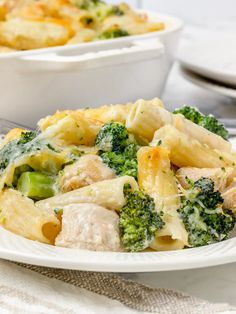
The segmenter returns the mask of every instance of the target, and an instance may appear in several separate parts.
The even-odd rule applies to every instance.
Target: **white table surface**
[[[199,269],[178,271],[149,273],[131,274],[124,274],[125,277],[148,285],[155,288],[166,288],[178,290],[200,298],[219,303],[222,302],[226,302],[232,305],[236,306],[236,299],[235,295],[236,285],[236,263],[226,265]]]
[[[193,270],[139,274],[127,274],[126,277],[149,285],[153,287],[171,288],[183,291],[195,296],[215,302],[227,302],[236,306],[236,263],[226,265]],[[213,113],[218,116],[225,117],[236,118],[236,102],[228,98],[204,90],[183,79],[178,72],[177,63],[173,68],[168,81],[166,88],[162,97],[167,107],[171,109],[184,104],[188,104],[197,106],[203,111],[207,113]],[[186,27],[180,49],[184,49],[184,45],[197,38],[208,35],[214,30],[210,21],[203,24],[197,24]],[[221,36],[226,29],[232,29],[228,20],[226,21],[218,21],[217,31],[222,32]],[[236,30],[236,22],[234,22],[234,30]]]

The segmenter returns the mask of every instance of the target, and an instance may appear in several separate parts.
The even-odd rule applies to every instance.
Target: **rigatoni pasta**
[[[41,137],[52,138],[60,144],[63,145],[63,143],[69,145],[83,145],[92,146],[95,142],[96,137],[98,133],[102,126],[102,121],[86,118],[78,112],[76,114],[72,113],[67,115],[56,123],[50,126],[42,133],[41,132]]]
[[[234,166],[236,159],[234,155],[230,153],[226,153],[219,150],[209,148],[208,146],[201,143],[192,137],[180,131],[172,125],[166,125],[156,131],[153,139],[150,145],[155,146],[160,142],[165,147],[170,150],[170,159],[172,163],[179,167],[186,167],[186,166],[202,168],[208,168],[227,167]]]
[[[177,115],[173,115],[173,120],[172,124],[176,129],[193,138],[212,149],[216,149],[219,151],[228,152],[229,154],[232,150],[232,146],[230,142],[226,141],[221,137],[220,136],[209,131],[201,126],[198,125],[186,119],[181,115],[179,114],[175,114]]]
[[[146,101],[141,99],[136,102],[132,107],[127,118],[126,122],[126,126],[128,130],[137,136],[149,142],[151,141],[156,130],[166,124],[172,123],[171,122],[172,117],[170,113],[163,108],[163,104],[157,97],[151,101]]]
[[[132,190],[134,191],[138,189],[138,186],[135,180],[131,177],[127,176],[125,176],[118,178],[109,180],[105,180],[73,191],[44,200],[37,202],[36,205],[40,208],[52,209],[55,208],[61,208],[70,204],[87,203],[94,203],[109,209],[119,211],[123,207],[125,203],[124,190],[125,185],[130,185]]]
[[[0,201],[1,205],[0,220],[0,224],[6,229],[19,235],[32,240],[36,240],[43,243],[54,244],[55,239],[58,234],[60,230],[60,222],[52,210],[52,212],[42,209],[37,208],[32,200],[28,198],[24,197],[18,192],[14,190],[10,189],[4,191],[0,193]]]
[[[138,183],[141,189],[143,190],[153,197],[156,203],[157,210],[171,211],[177,209],[179,205],[178,191],[175,177],[173,172],[170,167],[169,152],[167,149],[160,147],[142,147],[138,152],[137,156],[138,160]]]
[[[177,183],[173,172],[171,168],[169,157],[169,152],[165,148],[157,147],[142,147],[138,152],[138,183],[141,188],[154,198],[156,207],[156,210],[163,213],[163,220],[165,224],[163,228],[157,232],[154,239],[150,245],[150,247],[156,250],[167,250],[182,249],[183,247],[188,245],[188,236],[183,224],[180,219],[176,211],[180,205],[180,199],[178,192]]]
[[[38,124],[41,130],[43,131],[51,125],[53,125],[60,120],[64,118],[73,114],[73,117],[77,120],[76,116],[80,117],[85,117],[87,120],[92,119],[95,121],[106,123],[108,122],[115,121],[125,124],[129,113],[134,104],[129,103],[125,105],[118,104],[114,105],[105,105],[98,108],[88,108],[82,109],[75,111],[71,111],[69,110],[57,112],[54,115],[41,119]]]

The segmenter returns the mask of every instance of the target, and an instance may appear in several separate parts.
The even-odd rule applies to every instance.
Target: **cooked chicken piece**
[[[96,251],[122,251],[119,233],[119,217],[117,213],[95,204],[86,203],[82,204],[74,204],[63,207],[62,224],[62,229],[60,233],[56,238],[55,245],[65,247],[80,249],[84,249]]]
[[[176,175],[181,185],[185,188],[189,188],[189,185],[186,179],[187,178],[191,180],[196,181],[202,177],[211,178],[215,185],[215,189],[220,191],[222,192],[231,183],[233,179],[236,175],[236,170],[233,168],[200,168],[188,167],[184,167],[179,169],[176,173]]]
[[[11,19],[5,22],[0,22],[0,45],[7,46],[11,48],[22,50],[29,49],[35,49],[39,48],[55,46],[59,45],[63,45],[69,40],[70,36],[70,31],[64,23],[59,21],[52,20],[29,21],[16,18],[15,19]]]
[[[59,184],[61,188],[64,192],[68,192],[77,189],[91,184],[97,182],[105,180],[114,178],[116,176],[114,171],[104,164],[101,158],[96,155],[92,155],[88,154],[80,157],[78,161],[71,165],[66,166],[64,169],[63,174],[59,180]]]

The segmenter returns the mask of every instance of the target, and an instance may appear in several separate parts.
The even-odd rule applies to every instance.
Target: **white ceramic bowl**
[[[29,126],[34,126],[40,118],[57,110],[68,109],[114,103],[122,103],[140,98],[149,99],[161,95],[176,52],[182,29],[182,23],[178,18],[147,12],[151,20],[163,20],[166,24],[166,30],[142,35],[125,37],[107,41],[101,41],[75,45],[4,54],[0,56],[0,92],[1,96],[0,107],[0,117],[7,119]]]

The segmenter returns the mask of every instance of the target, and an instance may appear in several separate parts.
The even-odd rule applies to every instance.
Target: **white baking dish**
[[[106,41],[101,41],[75,45],[6,54],[0,56],[0,92],[1,96],[0,107],[0,117],[31,126],[41,117],[57,110],[90,106],[112,103],[122,103],[140,98],[150,98],[161,95],[165,83],[177,49],[183,23],[178,19],[153,13],[148,13],[151,19],[164,20],[167,26],[166,30],[137,36],[132,36]]]

